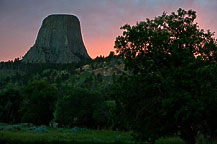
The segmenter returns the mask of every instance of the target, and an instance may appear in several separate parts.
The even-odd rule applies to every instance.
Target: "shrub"
[[[34,132],[41,133],[47,133],[48,132],[48,128],[45,126],[41,126],[36,128],[32,131]]]
[[[82,88],[78,88],[68,87],[69,88],[65,88],[63,98],[59,99],[56,107],[55,116],[55,121],[61,125],[62,126],[66,126],[73,127],[77,126],[82,127],[95,127],[98,125],[97,121],[100,121],[99,118],[105,118],[98,115],[104,114],[101,112],[99,112],[99,109],[103,107],[102,106],[104,103],[103,99],[99,93],[93,92],[87,90]]]
[[[1,92],[0,93],[0,122],[11,123],[16,123],[20,121],[20,114],[19,109],[21,105],[22,101],[22,97],[19,90],[15,88],[7,88],[7,89]]]
[[[122,136],[118,135],[115,137],[114,143],[115,142],[116,143],[120,143],[121,141],[120,137]]]
[[[22,114],[23,112],[22,121],[25,122],[32,123],[36,125],[48,125],[49,123],[53,118],[53,113],[54,111],[57,98],[58,92],[57,88],[44,81],[36,81],[27,85],[24,90],[24,100],[23,104],[21,108]]]

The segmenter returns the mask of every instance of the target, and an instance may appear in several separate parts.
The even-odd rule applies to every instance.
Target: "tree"
[[[74,126],[87,127],[94,128],[92,127],[102,126],[106,120],[105,112],[103,107],[104,105],[104,101],[100,94],[95,92],[88,91],[87,89],[70,87],[66,87],[64,90],[64,96],[58,100],[58,101],[55,113],[55,121],[59,123],[60,125],[65,126],[73,127]]]
[[[199,29],[198,23],[194,23],[196,16],[196,12],[191,10],[187,11],[179,9],[177,15],[173,12],[170,16],[165,13],[161,16],[157,17],[153,20],[148,19],[144,22],[140,22],[135,26],[125,25],[120,29],[124,29],[123,36],[118,36],[115,42],[115,48],[118,54],[123,57],[127,68],[135,72],[135,73],[148,71],[155,70],[159,67],[166,68],[171,66],[169,65],[178,66],[198,57],[207,62],[215,62],[217,54],[216,49],[217,41],[211,36],[215,35],[208,30],[206,34],[203,29]]]
[[[41,125],[43,124],[47,125],[53,118],[53,114],[55,107],[56,101],[58,96],[58,92],[57,88],[51,85],[45,81],[34,81],[26,86],[24,89],[24,97],[23,104],[21,110],[23,114],[22,119],[23,122],[27,122],[32,123],[37,125]]]
[[[20,122],[21,114],[19,111],[20,105],[21,107],[22,100],[22,96],[19,90],[16,88],[9,87],[1,92],[0,93],[0,120],[1,122],[12,123],[16,123]]]
[[[123,35],[116,38],[115,44],[115,48],[118,54],[123,58],[126,69],[132,72],[129,76],[125,77],[125,83],[122,81],[117,84],[116,94],[115,98],[120,107],[122,108],[128,122],[126,125],[135,131],[137,136],[143,139],[154,142],[158,138],[162,136],[169,136],[180,132],[182,138],[191,144],[195,144],[195,137],[198,131],[210,136],[213,138],[217,136],[215,130],[213,123],[213,119],[217,120],[213,115],[217,115],[216,111],[217,107],[217,102],[215,98],[217,87],[216,76],[212,74],[216,72],[217,48],[217,40],[212,36],[215,34],[209,31],[205,32],[203,29],[199,29],[198,24],[193,22],[196,18],[196,12],[191,10],[187,11],[182,9],[178,9],[177,13],[172,12],[170,16],[164,13],[153,20],[147,19],[143,22],[138,23],[134,26],[126,25],[122,27],[123,31]],[[207,113],[212,111],[212,114]]]

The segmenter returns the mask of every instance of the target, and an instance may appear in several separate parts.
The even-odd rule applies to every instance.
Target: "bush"
[[[47,133],[48,132],[48,128],[45,126],[41,126],[36,128],[32,131],[34,132],[41,133],[45,133],[46,132]]]
[[[22,121],[25,122],[32,123],[36,125],[48,125],[49,123],[53,118],[53,113],[54,111],[57,98],[58,92],[57,88],[44,81],[36,81],[27,85],[24,90],[24,100],[23,104],[21,108],[22,114],[23,112]]]
[[[15,88],[7,88],[7,89],[1,92],[0,93],[0,122],[11,123],[16,123],[20,121],[21,113],[20,115],[19,109],[21,105],[22,101],[22,97],[19,90]]]
[[[104,103],[103,99],[99,93],[89,91],[85,89],[79,88],[68,87],[64,89],[64,94],[63,98],[59,99],[56,107],[55,116],[55,121],[60,124],[60,126],[76,127],[74,126],[82,127],[94,127],[98,126],[98,121],[105,118],[103,117],[104,113],[101,111],[99,111]]]
[[[165,138],[161,138],[157,140],[156,140],[155,144],[185,144],[184,140],[180,139],[182,138],[176,137],[169,137]]]
[[[122,136],[118,135],[115,137],[114,143],[115,142],[116,143],[120,143],[121,142],[120,137]]]

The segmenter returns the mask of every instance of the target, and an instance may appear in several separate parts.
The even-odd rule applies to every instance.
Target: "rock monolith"
[[[82,37],[79,19],[75,16],[74,15],[70,15],[54,14],[56,15],[51,15],[45,18],[40,29],[35,43],[25,55],[22,61],[26,63],[67,63],[78,62],[84,60],[90,59],[90,58],[85,47],[83,42]]]

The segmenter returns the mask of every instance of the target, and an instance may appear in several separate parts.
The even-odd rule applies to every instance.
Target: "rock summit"
[[[74,15],[70,15],[54,14],[56,15],[51,15],[45,18],[40,29],[35,43],[25,55],[22,61],[26,63],[67,63],[78,62],[84,60],[90,59],[90,58],[85,47],[83,42],[82,37],[79,19],[75,16]]]

